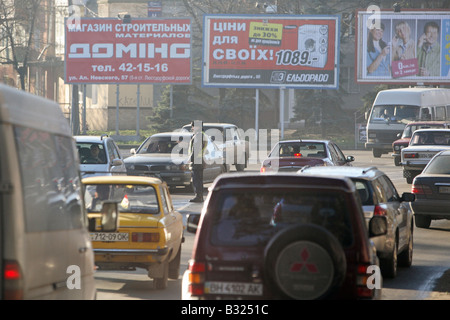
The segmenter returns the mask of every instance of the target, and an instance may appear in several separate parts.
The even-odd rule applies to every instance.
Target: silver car
[[[398,265],[408,267],[412,265],[413,245],[413,232],[414,226],[413,219],[413,215],[408,202],[414,201],[415,197],[412,193],[405,192],[400,197],[394,185],[386,174],[374,167],[365,168],[357,167],[344,167],[309,167],[298,171],[299,173],[318,174],[329,176],[344,176],[349,178],[353,181],[360,196],[367,225],[373,216],[384,216],[387,220],[388,229],[386,235],[371,238],[374,242],[377,250],[377,254],[380,259],[380,264],[383,276],[390,278],[396,277]]]

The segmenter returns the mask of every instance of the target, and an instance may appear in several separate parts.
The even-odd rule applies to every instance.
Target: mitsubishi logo
[[[309,260],[310,255],[307,249],[308,248],[304,248],[300,255],[301,259],[302,257],[302,262],[294,262],[291,266],[290,271],[293,272],[300,272],[303,268],[305,265],[309,273],[318,273],[319,271],[316,265],[317,264],[307,263],[308,258]]]

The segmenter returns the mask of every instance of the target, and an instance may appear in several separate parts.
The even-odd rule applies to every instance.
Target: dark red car
[[[401,150],[406,147],[408,147],[411,137],[414,131],[418,129],[431,128],[450,128],[450,123],[442,121],[421,121],[419,122],[414,122],[408,123],[405,127],[403,132],[400,138],[392,143],[393,152],[392,155],[394,158],[394,162],[395,166],[400,166],[401,158]]]
[[[211,187],[202,215],[189,215],[187,222],[187,232],[197,232],[189,267],[183,276],[182,299],[372,299],[380,296],[381,290],[381,276],[378,272],[378,287],[368,285],[369,278],[379,265],[374,244],[370,241],[359,196],[349,178],[288,174],[227,174],[219,177]],[[372,235],[380,235],[386,232],[386,217],[376,216],[369,225]]]
[[[305,166],[340,166],[351,165],[350,162],[354,161],[354,156],[345,156],[338,146],[334,142],[327,140],[287,140],[278,142],[271,151],[267,159],[263,161],[260,171],[263,172],[283,172],[292,171],[296,172]]]

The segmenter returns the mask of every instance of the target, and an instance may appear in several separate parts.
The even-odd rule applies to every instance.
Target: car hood
[[[393,145],[408,145],[410,141],[410,138],[402,138],[404,139],[399,139],[393,142]]]
[[[139,154],[133,155],[125,159],[124,161],[126,165],[137,164],[158,164],[165,163],[163,164],[172,163],[182,163],[180,162],[186,163],[189,157],[181,155],[177,156],[173,155],[169,153],[167,154]]]

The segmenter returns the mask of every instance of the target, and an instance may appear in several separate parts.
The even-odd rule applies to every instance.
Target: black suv
[[[369,239],[360,201],[352,182],[346,178],[330,178],[291,174],[273,174],[269,175],[249,174],[226,174],[216,179],[205,202],[203,215],[188,215],[187,232],[197,232],[189,267],[183,276],[182,299],[337,299],[372,299],[379,296],[381,291],[381,280],[375,248]],[[374,217],[369,228],[374,236],[386,233],[386,217]],[[376,283],[368,284],[371,270],[378,270]]]

